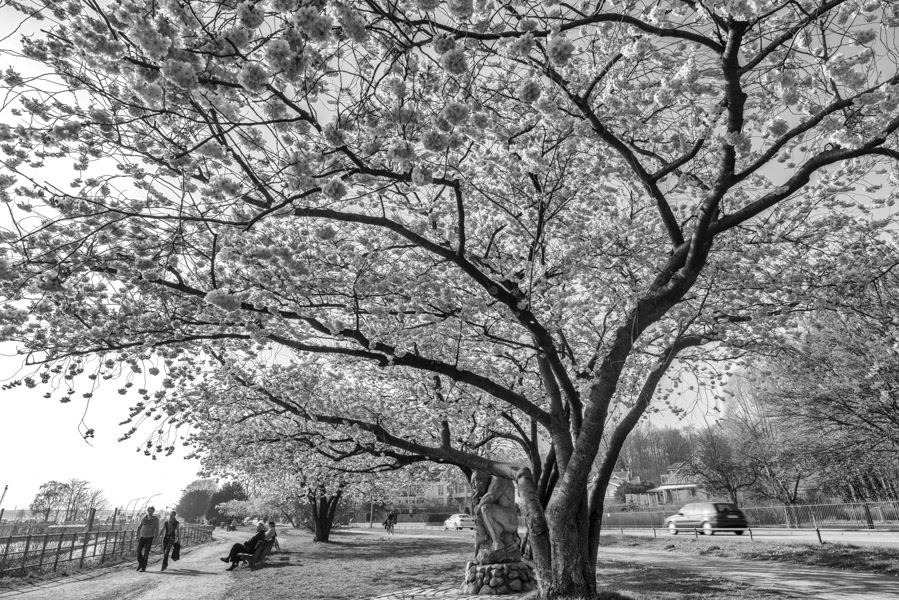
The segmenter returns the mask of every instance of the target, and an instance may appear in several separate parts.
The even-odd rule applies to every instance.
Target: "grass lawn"
[[[699,540],[684,537],[646,538],[634,536],[602,537],[602,547],[630,547],[657,550],[666,550],[685,553],[761,561],[768,561],[839,569],[871,572],[899,577],[899,549],[880,547],[864,547],[841,543],[813,544],[791,544],[766,541],[749,544],[717,536],[712,540],[701,536]]]
[[[241,569],[235,572],[234,584],[223,600],[243,600],[249,596],[271,600],[360,600],[391,592],[447,584],[455,587],[460,585],[466,562],[472,558],[473,546],[470,536],[441,536],[435,539],[409,537],[402,534],[389,538],[382,534],[371,535],[337,532],[329,544],[312,543],[310,535],[292,530],[279,532],[279,541],[289,560],[281,563],[274,554],[271,563],[256,571]],[[599,584],[606,600],[785,600],[794,596],[775,592],[761,592],[742,584],[655,567],[616,563],[614,567],[600,569]]]

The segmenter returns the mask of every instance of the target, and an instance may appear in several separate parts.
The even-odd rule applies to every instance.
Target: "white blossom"
[[[241,302],[239,298],[229,293],[222,289],[216,289],[207,293],[204,299],[206,303],[217,307],[225,311],[229,312],[238,311],[241,307]]]
[[[247,63],[241,70],[238,75],[238,82],[247,90],[253,92],[260,92],[264,90],[268,83],[269,75],[265,69],[257,63]]]
[[[468,67],[466,56],[462,50],[456,48],[441,55],[440,60],[441,64],[446,71],[453,75],[459,75],[463,74],[467,71]]]
[[[347,194],[347,188],[343,181],[338,177],[332,177],[322,188],[322,192],[327,196],[334,199],[339,199]]]

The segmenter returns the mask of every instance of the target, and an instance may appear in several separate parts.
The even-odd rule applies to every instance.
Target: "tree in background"
[[[723,495],[736,505],[741,504],[741,495],[755,486],[760,479],[755,466],[743,447],[747,440],[727,434],[717,424],[696,431],[691,437],[693,448],[693,454],[688,460],[689,469],[705,490],[714,495]]]
[[[635,428],[621,449],[617,469],[627,471],[644,479],[652,481],[661,481],[662,475],[666,474],[669,466],[686,461],[690,458],[692,451],[689,428],[657,427],[647,422],[644,426]]]
[[[237,481],[227,481],[216,491],[210,496],[209,505],[204,516],[207,520],[217,524],[226,519],[226,515],[218,510],[218,506],[225,504],[233,500],[246,501],[248,497],[243,485]]]
[[[86,480],[73,478],[65,482],[61,482],[53,480],[41,485],[30,506],[31,511],[36,515],[46,520],[52,519],[70,522],[86,519],[90,509],[103,510],[109,507],[109,503],[102,490],[92,488]]]
[[[132,414],[152,427],[146,453],[172,453],[186,395],[205,378],[257,368],[251,383],[300,419],[329,423],[366,448],[383,447],[516,480],[529,526],[540,599],[595,597],[597,552],[605,491],[621,450],[675,359],[699,364],[783,341],[799,314],[840,303],[847,287],[875,282],[895,255],[894,230],[871,212],[888,207],[895,192],[880,187],[897,158],[896,4],[886,0],[771,0],[701,3],[672,0],[571,4],[530,0],[507,4],[472,0],[344,3],[335,1],[62,3],[48,0],[29,12],[55,21],[23,44],[22,53],[50,71],[47,78],[4,72],[13,125],[1,127],[5,169],[0,185],[13,224],[2,233],[0,332],[43,366],[21,384],[47,383],[63,402],[107,379],[124,377],[123,394],[136,393]],[[331,368],[388,389],[390,402],[341,394],[309,404],[291,388],[268,383],[292,360],[295,368]],[[504,419],[529,449],[529,465],[494,459],[457,444],[472,417]],[[413,428],[403,418],[407,405],[431,412]],[[158,391],[144,388],[145,373],[160,377]],[[61,165],[75,165],[72,181],[60,182]],[[413,373],[435,381],[407,389]],[[595,486],[590,474],[601,452]]]
[[[810,500],[809,488],[814,486],[819,475],[825,469],[826,463],[807,451],[809,442],[807,433],[797,429],[790,423],[776,416],[759,397],[759,389],[766,384],[764,373],[748,372],[739,375],[730,380],[731,397],[718,424],[719,429],[735,452],[739,453],[738,461],[757,478],[757,484],[746,490],[745,496],[758,501],[773,501],[779,504],[792,505]]]
[[[859,302],[857,313],[835,313],[811,319],[804,330],[777,360],[762,362],[758,367],[766,376],[756,378],[758,402],[770,419],[789,434],[789,440],[798,453],[817,464],[819,469],[818,486],[836,491],[846,499],[894,498],[899,482],[899,385],[899,349],[896,324],[899,313],[894,293],[879,295],[877,304]],[[886,281],[895,287],[897,281],[893,278]]]
[[[211,501],[213,493],[217,490],[217,485],[213,483],[211,488],[210,485],[211,480],[199,480],[193,482],[184,489],[177,505],[176,509],[179,516],[186,521],[194,522],[204,519],[211,506]]]

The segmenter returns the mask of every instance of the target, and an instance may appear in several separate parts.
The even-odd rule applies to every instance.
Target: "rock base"
[[[536,588],[536,580],[532,567],[524,562],[518,562],[494,564],[478,564],[470,561],[466,566],[465,580],[461,589],[462,593],[466,595],[496,595],[517,594],[531,591]]]

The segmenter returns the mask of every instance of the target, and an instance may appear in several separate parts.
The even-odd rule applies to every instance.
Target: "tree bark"
[[[333,522],[340,499],[342,495],[342,490],[338,490],[335,494],[329,496],[325,490],[318,488],[308,494],[310,504],[312,512],[312,518],[314,533],[314,537],[313,542],[322,542],[326,543],[330,541],[330,534],[333,527]]]

